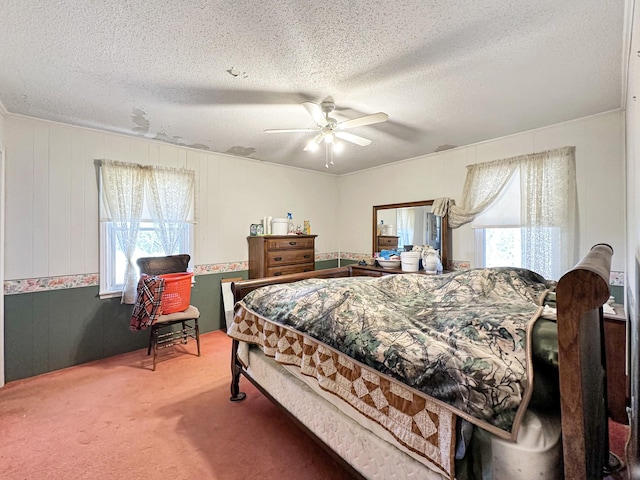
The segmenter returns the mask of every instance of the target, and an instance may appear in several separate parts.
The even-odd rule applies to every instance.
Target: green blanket
[[[376,278],[362,277],[327,279],[311,279],[293,283],[272,285],[251,292],[241,302],[246,308],[272,321],[295,328],[371,367],[450,405],[467,417],[485,422],[509,433],[513,428],[517,412],[524,410],[531,391],[531,377],[530,330],[541,311],[542,298],[555,284],[526,269],[508,268],[466,270],[444,275],[401,274]]]

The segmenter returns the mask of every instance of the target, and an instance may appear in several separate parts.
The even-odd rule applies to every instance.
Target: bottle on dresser
[[[296,233],[295,228],[292,217],[292,213],[287,213],[288,225],[288,234],[294,234]]]

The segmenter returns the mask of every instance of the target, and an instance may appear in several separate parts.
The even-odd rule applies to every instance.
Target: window
[[[575,264],[578,251],[577,218],[577,191],[575,181],[575,147],[565,147],[557,149],[469,166],[463,194],[463,207],[449,205],[449,223],[453,229],[471,221],[475,232],[476,266],[516,266],[530,269],[549,279],[559,279],[560,275]]]
[[[103,222],[101,226],[101,242],[104,247],[103,252],[107,260],[102,264],[100,278],[101,282],[100,297],[105,298],[121,295],[124,288],[126,268],[127,264],[126,254],[117,240],[118,234],[122,234],[116,222]],[[152,220],[141,222],[138,233],[138,238],[132,259],[134,266],[138,258],[143,257],[168,255],[163,250]],[[180,236],[181,240],[174,250],[168,254],[192,253],[193,223],[184,225]]]
[[[549,279],[559,279],[564,272],[561,266],[562,236],[561,229],[556,227],[542,227],[537,229],[541,237],[546,239],[546,243],[540,245],[532,255],[527,255],[524,238],[527,229],[503,227],[499,228],[475,229],[476,255],[476,263],[481,266],[488,267],[510,266],[527,268],[536,272]]]
[[[498,197],[491,205],[476,216],[471,225],[475,232],[476,258],[476,264],[483,267],[498,267],[502,266],[525,267],[527,262],[522,255],[522,230],[520,188],[520,178],[519,171],[515,170],[511,175],[502,189]]]
[[[124,303],[133,303],[139,273],[136,263],[138,258],[146,256],[159,256],[183,253],[193,254],[194,185],[194,171],[155,166],[147,166],[109,161],[100,161],[100,211],[101,215],[100,230],[101,249],[100,262],[100,297],[105,298],[122,295]]]
[[[512,266],[517,267],[523,267],[521,240],[521,232],[520,228],[513,228],[505,227],[503,228],[479,228],[475,230],[476,236],[476,245],[480,245],[478,264],[485,267]]]

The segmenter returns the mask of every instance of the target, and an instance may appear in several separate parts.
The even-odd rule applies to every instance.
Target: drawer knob
[[[297,245],[297,242],[295,241],[291,241],[290,240],[289,245],[293,246]]]
[[[273,276],[274,275],[275,276],[279,276],[283,273],[281,272],[274,272]]]
[[[311,257],[309,256],[311,255],[308,254],[304,255],[305,260],[306,259]]]
[[[274,260],[277,261],[282,261],[282,257],[275,257]]]

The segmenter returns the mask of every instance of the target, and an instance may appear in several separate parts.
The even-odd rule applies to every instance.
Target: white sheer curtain
[[[124,288],[121,303],[133,303],[135,299],[135,289],[137,282],[137,272],[133,260],[144,203],[144,190],[146,171],[143,166],[122,162],[103,160],[101,164],[101,176],[103,200],[102,205],[101,220],[116,223],[116,236],[121,249],[125,254],[127,261]]]
[[[195,171],[159,166],[143,165],[107,160],[99,160],[102,196],[101,209],[101,221],[113,223],[116,228],[116,236],[120,250],[124,253],[127,262],[124,275],[124,283],[121,303],[134,303],[138,278],[135,257],[139,231],[141,222],[153,223],[154,229],[166,255],[175,253],[184,232],[185,224],[193,221],[193,201],[195,185]]]
[[[490,205],[498,196],[517,167],[518,162],[511,159],[506,159],[472,165],[467,168],[467,174],[463,191],[463,199],[460,207],[450,202],[448,213],[448,223],[451,228],[457,228],[472,221],[476,216]]]
[[[397,210],[397,231],[400,236],[400,246],[410,245],[414,245],[415,217],[414,210],[410,208],[401,208]]]
[[[449,201],[448,208],[449,226],[455,228],[470,222],[490,206],[501,194],[517,170],[520,180],[520,224],[522,235],[523,264],[549,278],[559,278],[559,274],[573,267],[577,261],[578,247],[578,225],[577,192],[575,177],[575,147],[565,147],[557,149],[468,166],[461,207]]]
[[[577,189],[575,175],[575,147],[565,148],[531,155],[521,161],[520,166],[522,201],[522,255],[527,268],[538,272],[549,278],[559,279],[562,274],[574,266],[578,260],[578,229]]]
[[[148,183],[150,200],[149,206],[158,236],[165,254],[169,255],[174,252],[184,230],[184,226],[189,220],[192,207],[192,202],[195,183],[195,172],[190,170],[160,167],[155,167],[149,171]]]

